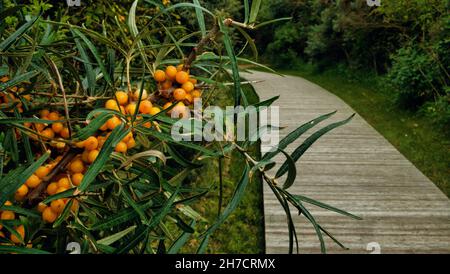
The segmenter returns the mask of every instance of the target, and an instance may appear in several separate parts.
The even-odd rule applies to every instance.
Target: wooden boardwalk
[[[357,114],[350,123],[329,133],[314,144],[297,163],[298,177],[294,185],[289,189],[291,193],[304,195],[332,205],[362,217],[362,221],[355,220],[313,206],[309,207],[320,224],[351,250],[343,250],[327,238],[327,253],[371,253],[366,249],[369,243],[378,243],[382,253],[450,253],[450,201],[439,189],[385,139]],[[288,126],[281,133],[281,138],[300,125],[322,114],[337,110],[337,114],[319,125],[316,130],[331,122],[344,119],[354,112],[350,107],[337,97],[324,89],[302,78],[290,76],[283,77],[273,74],[255,72],[242,75],[249,80],[264,80],[253,85],[261,99],[264,100],[279,94],[280,98],[274,105],[280,106],[280,126]],[[289,240],[285,213],[269,188],[265,184],[264,191],[266,253],[287,253]],[[319,242],[311,225],[296,214],[296,210],[292,209],[300,244],[300,253],[320,253]],[[300,141],[291,145],[288,150],[289,154],[309,134],[305,134]],[[277,162],[285,161],[281,155]]]

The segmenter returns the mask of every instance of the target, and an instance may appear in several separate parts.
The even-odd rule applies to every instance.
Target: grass
[[[312,68],[306,65],[297,70],[281,70],[280,72],[286,74],[300,76],[317,84],[333,93],[345,101],[404,155],[450,198],[450,141],[449,135],[434,124],[429,118],[407,111],[399,109],[393,102],[393,91],[377,88],[382,78],[375,76],[357,77],[351,73],[344,73],[336,69],[331,69],[318,73]]]
[[[217,254],[260,254],[264,253],[264,231],[262,189],[262,180],[255,175],[247,188],[244,196],[237,208],[217,231],[213,235],[210,240],[206,253]],[[196,203],[194,209],[207,219],[207,222],[200,224],[199,230],[202,231],[215,222],[217,217],[219,196],[218,161],[208,161],[202,168],[198,170],[192,178],[192,183],[199,187],[207,187],[213,184],[213,190]],[[233,152],[230,157],[223,159],[223,199],[222,212],[232,195],[237,183],[241,177],[245,161],[239,152]],[[211,104],[223,107],[234,104],[232,92],[217,91]],[[250,103],[257,103],[259,99],[252,87],[248,85],[243,86]],[[195,253],[197,247],[199,243],[193,236],[187,247],[182,250],[186,253]],[[250,153],[253,157],[259,157],[259,146],[255,146],[251,148]]]

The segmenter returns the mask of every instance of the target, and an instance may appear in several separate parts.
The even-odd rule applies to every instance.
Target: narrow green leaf
[[[236,27],[238,30],[244,37],[247,41],[250,46],[251,49],[253,53],[256,62],[257,61],[259,56],[258,51],[255,43],[253,39],[246,31],[239,27]]]
[[[68,203],[66,205],[62,213],[61,214],[54,223],[52,227],[55,228],[59,227],[67,218],[69,215],[71,211],[71,208],[73,204],[73,199],[70,199]]]
[[[76,189],[77,188],[72,188],[67,190],[63,192],[62,192],[49,196],[41,202],[48,205],[50,203],[55,200],[66,198],[73,196],[73,194]]]
[[[138,217],[138,215],[136,211],[132,208],[125,208],[116,213],[116,214],[108,216],[107,218],[100,220],[91,227],[88,229],[92,231],[105,230],[106,230],[116,226],[134,219]],[[141,209],[146,210],[152,206],[152,203],[147,202],[145,203],[138,203],[143,206]]]
[[[121,140],[129,133],[130,129],[124,129],[124,125],[122,123],[113,130],[108,138],[105,142],[98,156],[93,163],[86,172],[80,185],[78,188],[81,192],[85,191],[89,186],[95,179],[99,173],[106,163],[106,162],[110,160],[110,156],[113,151],[120,140]]]
[[[101,56],[100,56],[98,51],[94,44],[82,33],[79,30],[75,29],[71,29],[71,30],[74,34],[82,39],[89,49],[96,60],[102,72],[105,79],[108,83],[108,84],[112,85],[112,81],[108,71],[103,61]]]
[[[223,41],[229,58],[231,63],[232,69],[232,76],[234,84],[234,90],[235,106],[241,105],[241,98],[244,107],[248,106],[248,102],[242,90],[240,82],[241,80],[240,78],[238,65],[236,56],[234,51],[232,42],[230,37],[228,33],[228,28],[224,26],[222,20],[219,20],[220,29],[223,34]]]
[[[332,206],[307,197],[306,196],[298,195],[293,195],[291,196],[301,201],[320,207],[349,217],[354,218],[352,219],[362,220],[362,218],[358,216],[352,214],[348,212],[337,208]]]
[[[284,138],[281,140],[277,147],[279,149],[284,149],[290,144],[296,140],[303,134],[310,129],[315,126],[322,121],[327,119],[336,113],[336,111],[329,113],[321,116],[310,121],[302,125],[295,130],[290,133]],[[271,159],[279,153],[279,152],[280,151],[275,148],[274,150],[266,153],[266,154],[261,158],[265,160],[267,159]]]
[[[263,23],[258,24],[253,27],[256,29],[257,29],[270,24],[276,23],[282,21],[287,21],[292,20],[292,17],[282,17],[284,18],[279,18],[263,22]]]
[[[255,22],[259,12],[261,4],[261,0],[253,0],[252,3],[249,19],[249,23],[253,23]]]
[[[285,155],[286,159],[286,160],[284,164],[287,164],[288,168],[288,175],[286,180],[284,184],[283,185],[283,189],[287,189],[292,186],[295,181],[297,173],[295,163],[293,159],[283,150],[279,150]]]
[[[196,15],[200,30],[201,30],[202,37],[205,37],[206,35],[206,28],[205,21],[204,17],[203,12],[200,8],[196,7],[195,8]],[[199,0],[193,0],[193,3],[198,6],[201,7]]]
[[[41,215],[32,210],[31,210],[16,206],[2,206],[0,209],[2,211],[11,211],[24,216],[35,218],[40,218],[41,216]]]
[[[249,15],[250,9],[249,0],[244,0],[244,24],[248,24],[249,19]]]
[[[91,136],[101,127],[112,117],[113,117],[113,114],[109,112],[103,112],[94,119],[90,121],[88,125],[76,133],[73,137],[74,139],[83,140],[84,140]]]
[[[114,243],[121,239],[128,234],[136,229],[136,225],[131,226],[123,230],[111,235],[97,241],[98,244],[109,246]]]
[[[39,72],[34,70],[35,71],[30,71],[16,76],[10,80],[4,83],[0,83],[0,91],[3,91],[7,89],[15,86],[34,77],[39,74]]]
[[[314,133],[303,142],[291,155],[292,159],[296,162],[307,150],[313,144],[322,136],[332,130],[349,122],[355,115],[355,113],[348,118],[342,121],[331,124],[321,129]],[[287,164],[285,162],[279,169],[276,174],[276,177],[280,177],[285,173],[287,172],[288,168]]]
[[[82,44],[78,38],[75,41],[76,46],[80,54],[81,58],[83,61],[83,65],[86,71],[86,83],[83,83],[83,87],[84,89],[88,89],[91,96],[95,95],[96,81],[96,76],[90,59]]]
[[[147,224],[148,222],[147,216],[146,215],[144,211],[134,200],[131,196],[131,194],[124,188],[122,191],[123,196],[126,202],[127,203],[137,212],[141,219],[141,221],[143,224]]]
[[[148,234],[150,230],[149,227],[145,226],[139,226],[134,235],[132,236],[130,240],[126,241],[126,243],[120,247],[115,251],[118,254],[124,254],[128,252],[132,249],[136,247]]]
[[[2,206],[17,190],[20,186],[24,184],[29,177],[47,160],[51,153],[48,151],[41,156],[37,161],[32,164],[22,172],[12,177],[4,178],[0,181],[0,206]]]
[[[167,252],[167,254],[177,254],[182,247],[183,247],[188,240],[192,233],[187,232],[183,232],[171,246]],[[195,227],[196,222],[194,219],[190,224],[189,226],[191,227]]]
[[[52,254],[48,252],[43,250],[31,248],[15,246],[0,245],[0,253],[9,254],[13,253],[16,254]]]
[[[31,19],[31,20],[24,24],[20,27],[11,35],[0,43],[0,52],[5,52],[13,43],[17,41],[33,26],[40,16],[40,15]]]
[[[238,205],[242,198],[249,180],[249,166],[246,164],[242,175],[238,183],[229,203],[220,216],[212,226],[208,228],[208,229],[203,235],[203,237],[206,237],[211,234],[225,221]]]

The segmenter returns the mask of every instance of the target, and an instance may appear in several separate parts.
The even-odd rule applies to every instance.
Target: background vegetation
[[[381,7],[369,7],[364,0],[342,0],[330,1],[308,0],[273,0],[261,9],[261,18],[267,19],[287,16],[291,16],[293,20],[272,25],[266,27],[264,32],[256,33],[256,43],[265,62],[273,64],[287,73],[303,76],[335,93],[347,102],[405,155],[450,197],[450,161],[449,157],[450,135],[450,2],[438,0],[381,0]]]

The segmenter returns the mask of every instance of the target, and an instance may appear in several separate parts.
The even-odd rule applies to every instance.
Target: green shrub
[[[439,84],[437,80],[439,76],[439,68],[432,58],[416,46],[408,46],[399,50],[391,57],[394,61],[393,65],[387,76],[389,81],[397,92],[396,97],[396,102],[403,106],[415,109],[431,98],[439,93],[437,87]]]

